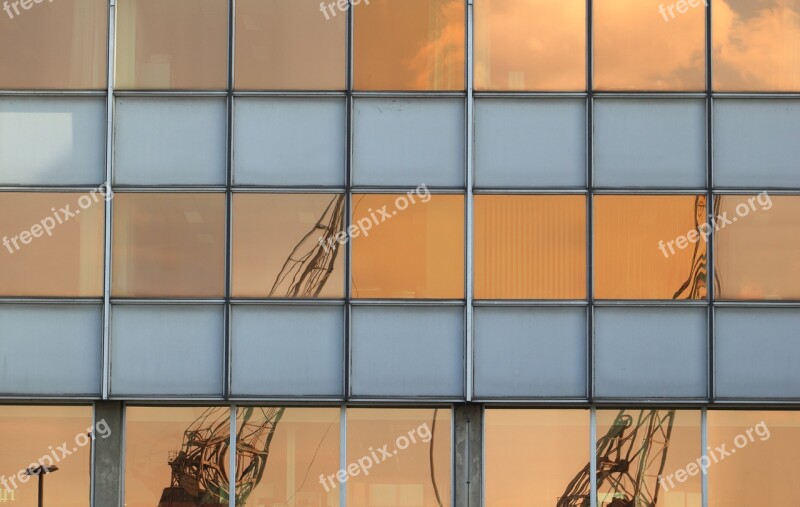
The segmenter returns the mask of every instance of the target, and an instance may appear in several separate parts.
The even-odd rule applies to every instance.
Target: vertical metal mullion
[[[473,396],[474,366],[473,361],[474,339],[473,334],[474,312],[473,268],[474,258],[473,254],[474,194],[473,183],[474,161],[474,33],[474,7],[473,0],[468,0],[466,7],[466,64],[465,145],[465,198],[466,202],[465,237],[465,354],[465,398],[467,402],[471,401]]]
[[[354,70],[353,54],[354,24],[354,8],[349,8],[347,12],[345,36],[345,105],[346,119],[344,145],[345,156],[344,165],[344,189],[345,187],[343,218],[342,224],[346,231],[351,222],[352,197],[352,166],[354,106],[353,92]],[[351,351],[352,309],[351,305],[352,291],[352,241],[347,241],[344,246],[345,252],[345,274],[344,342],[343,346],[344,352],[343,399],[346,400],[350,398],[351,384],[350,376],[351,370]]]
[[[713,64],[712,59],[713,51],[712,14],[711,2],[707,2],[706,9],[705,39],[706,45],[706,140],[707,172],[706,176],[707,184],[707,203],[706,218],[713,217],[714,203],[715,198],[713,194],[714,182],[713,139],[713,108],[714,104],[713,91]],[[716,296],[714,284],[715,279],[714,246],[715,237],[714,230],[710,226],[708,235],[706,264],[707,268],[707,296],[709,307],[707,329],[707,369],[707,397],[712,403],[715,398],[715,372],[714,368],[715,340],[715,309],[713,303]],[[707,498],[704,497],[703,507],[707,507]]]
[[[236,507],[236,467],[237,432],[237,423],[236,404],[230,404],[230,418],[229,441],[229,468],[230,472],[229,479],[229,502],[228,507]]]
[[[586,181],[587,196],[586,207],[587,238],[586,257],[587,267],[586,296],[588,304],[586,329],[587,343],[587,398],[590,405],[590,447],[589,451],[590,465],[590,507],[597,507],[598,503],[597,480],[597,454],[596,450],[597,432],[597,424],[596,409],[593,405],[595,388],[594,381],[594,243],[594,225],[593,212],[594,208],[593,119],[594,96],[593,91],[593,71],[594,67],[593,54],[593,0],[586,0],[586,89],[587,93],[586,104]]]
[[[113,178],[112,169],[113,165],[114,94],[115,43],[116,23],[116,5],[115,0],[110,0],[108,6],[107,88],[106,95],[107,106],[106,145],[106,164],[105,171],[106,197],[105,202],[104,274],[102,348],[102,358],[101,399],[108,399],[110,391],[110,359],[111,267],[112,259],[111,254],[113,230],[112,226],[113,214],[112,206],[113,188],[112,184]]]
[[[593,212],[594,208],[593,157],[593,109],[594,105],[593,90],[593,4],[592,0],[586,0],[586,80],[587,96],[585,104],[586,110],[586,141],[586,187],[587,191],[586,210],[586,276],[586,296],[588,304],[586,331],[587,337],[587,353],[586,378],[587,398],[591,404],[594,400],[594,333],[593,329],[594,317],[594,240],[594,227]]]
[[[708,439],[707,438],[707,408],[703,407],[701,410],[701,449],[700,456],[707,456]],[[701,469],[701,507],[708,507],[708,478],[707,469]]]
[[[231,394],[231,386],[232,370],[231,361],[232,355],[231,322],[232,318],[231,297],[232,289],[231,285],[232,261],[232,208],[233,132],[234,104],[233,100],[235,43],[235,0],[229,0],[228,11],[228,54],[226,106],[226,188],[225,192],[226,196],[225,271],[225,301],[223,310],[224,314],[224,328],[223,343],[224,347],[223,368],[223,398],[228,399]]]
[[[597,507],[598,503],[597,498],[597,454],[596,450],[597,432],[597,416],[595,407],[591,407],[590,410],[590,507]]]

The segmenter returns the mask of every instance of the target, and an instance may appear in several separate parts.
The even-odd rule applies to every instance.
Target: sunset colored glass
[[[248,439],[257,425],[248,426],[244,420],[256,421],[265,414],[269,416],[273,411],[282,410],[279,422],[275,426],[275,431],[272,435],[263,475],[248,497],[247,505],[263,506],[282,505],[308,505],[334,507],[339,505],[340,489],[338,483],[336,489],[331,488],[328,482],[328,492],[320,482],[319,477],[335,473],[340,469],[340,411],[339,407],[327,408],[307,408],[293,407],[283,408],[239,407],[237,411],[237,425],[239,429],[238,455],[240,463],[246,467],[248,463],[249,450],[255,441],[260,448],[270,435],[265,431],[259,440]]]
[[[466,3],[462,0],[370,0],[369,4],[363,1],[354,7],[354,87],[358,90],[387,90],[391,91],[426,90],[440,91],[451,90],[465,90],[465,31]]]
[[[319,0],[236,0],[235,87],[242,90],[342,90],[345,86],[346,59],[345,54],[346,32],[346,13],[337,12],[337,16],[327,18],[321,13]]]
[[[712,462],[708,472],[708,493],[710,506],[738,507],[791,505],[795,504],[797,496],[796,479],[800,471],[797,457],[800,453],[800,411],[732,411],[708,410],[707,429],[709,449],[707,453]]]
[[[103,293],[105,202],[103,194],[57,193],[5,192],[0,195],[0,295],[11,296],[56,297],[101,297]]]
[[[576,474],[586,466],[590,459],[590,425],[589,414],[587,410],[509,409],[486,409],[484,419],[485,507],[506,507],[555,506]]]
[[[344,294],[344,265],[346,247],[336,239],[335,234],[343,230],[344,196],[340,194],[264,194],[240,193],[233,196],[232,263],[233,297],[266,298],[309,297],[342,298]],[[311,254],[307,263],[293,262]],[[339,224],[326,235],[331,223]]]
[[[720,229],[715,233],[715,278],[719,284],[716,295],[717,299],[746,300],[800,300],[800,196],[772,196],[765,193],[757,195],[725,195],[716,197],[719,203],[718,215],[724,216],[731,224],[719,220]]]
[[[556,2],[549,0],[474,0],[475,43],[475,90],[525,90],[540,91],[563,90],[584,90],[586,86],[586,2],[582,0],[563,0]]]
[[[365,467],[369,458],[374,464],[367,475],[362,473],[347,476],[347,494],[346,506],[351,507],[365,507],[407,505],[417,507],[438,507],[451,505],[451,414],[449,409],[353,408],[347,410],[347,446],[346,453],[348,464],[363,462]]]
[[[765,92],[800,92],[800,4],[795,0],[760,0],[756,2],[741,2],[729,0],[715,0],[712,19],[713,51],[713,88],[718,91]]]
[[[583,299],[586,293],[586,197],[582,195],[478,195],[474,197],[475,221],[475,298],[480,299]]]
[[[0,46],[3,52],[0,58],[0,89],[106,89],[107,77],[108,0],[11,1],[0,3],[0,17]],[[28,5],[27,11],[22,5]]]
[[[352,298],[383,298],[460,299],[464,297],[464,197],[460,195],[436,195],[424,197],[413,194],[416,204],[411,204],[408,194],[355,194],[352,198],[353,225],[357,234],[352,234]],[[382,216],[379,210],[383,210],[389,217]]]
[[[125,422],[125,493],[124,504],[128,507],[148,507],[160,505],[163,494],[168,494],[172,479],[172,471],[169,461],[178,455],[181,450],[187,430],[201,428],[214,431],[212,437],[227,447],[230,439],[230,410],[226,407],[213,407],[213,412],[204,422],[198,422],[198,418],[205,415],[207,407],[128,407],[126,409]],[[226,487],[225,491],[214,491],[215,495],[225,494],[223,505],[228,505]],[[222,453],[226,464],[223,472],[227,470],[229,449]],[[181,487],[177,487],[173,495],[185,492]],[[202,436],[211,437],[213,433],[209,431]],[[213,467],[215,463],[211,461],[206,463],[209,467]],[[204,459],[209,459],[209,454],[203,454]],[[176,505],[186,503],[175,501]]]
[[[697,1],[698,7],[687,7],[683,13],[676,10],[668,11],[674,4],[658,0],[596,0],[594,4],[594,88],[600,90],[659,91],[701,91],[705,89],[705,9],[702,1]]]
[[[602,299],[701,299],[707,295],[706,274],[706,241],[698,234],[696,243],[689,242],[687,236],[705,221],[706,205],[704,196],[684,195],[597,195],[594,202],[595,298]],[[686,241],[677,239],[682,236]]]
[[[225,89],[227,85],[228,39],[228,0],[118,0],[117,9],[115,87],[122,89],[167,89],[188,90]]]
[[[0,488],[0,500],[16,507],[35,507],[39,504],[38,477],[25,476],[24,471],[33,465],[56,466],[59,470],[45,476],[44,491],[51,504],[63,507],[84,507],[90,504],[91,438],[87,435],[92,429],[92,406],[17,406],[5,405],[0,408],[0,445],[4,451],[0,455],[3,484]],[[102,438],[108,426],[98,425],[96,433]],[[24,482],[19,479],[20,475],[25,478]],[[60,449],[63,443],[67,448]],[[65,457],[64,450],[69,453]]]
[[[640,472],[641,457],[645,457],[642,491],[647,492],[633,502],[642,506],[644,499],[653,499],[657,494],[657,505],[695,507],[701,507],[701,478],[699,468],[686,467],[691,463],[697,465],[696,461],[703,453],[701,438],[701,414],[700,410],[626,409],[618,423],[630,425],[622,432],[621,454],[612,453],[605,458],[613,460],[628,456],[631,462],[628,474],[635,478]],[[608,435],[621,411],[617,409],[597,410],[597,433],[598,443]],[[609,479],[597,486],[597,502],[599,507],[614,507],[616,503],[612,504],[614,487]],[[653,432],[649,447],[643,447],[643,441],[649,430]],[[621,485],[633,491],[631,479],[622,479]],[[666,485],[658,483],[659,474]],[[622,426],[617,426],[614,430],[617,434]],[[614,474],[613,478],[620,478],[622,474]],[[636,438],[632,435],[638,426]],[[663,468],[659,468],[663,460]]]
[[[114,199],[114,214],[112,295],[116,297],[169,297],[202,298],[224,297],[225,291],[225,195],[220,193],[116,193]]]

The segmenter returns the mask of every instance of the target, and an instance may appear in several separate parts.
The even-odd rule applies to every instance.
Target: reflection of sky
[[[720,0],[715,4],[713,20],[715,88],[726,90],[782,91],[792,91],[800,89],[800,0]]]
[[[73,114],[66,112],[0,111],[0,168],[13,168],[27,172],[29,178],[34,178],[38,181],[48,181],[48,174],[53,174],[63,167],[73,156]]]

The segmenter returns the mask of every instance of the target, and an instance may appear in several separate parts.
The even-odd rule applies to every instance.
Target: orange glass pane
[[[117,7],[116,69],[115,84],[118,89],[225,89],[227,84],[228,22],[228,0],[119,0]]]
[[[586,85],[586,2],[582,0],[563,0],[556,2],[549,0],[476,0],[474,6],[475,30],[475,89],[480,90],[584,90]]]
[[[594,225],[595,297],[599,299],[702,299],[707,295],[706,274],[706,242],[697,228],[705,222],[706,205],[704,196],[682,195],[601,195],[595,197]]]
[[[112,295],[118,297],[165,297],[205,298],[225,296],[225,231],[226,215],[224,194],[208,193],[115,193],[114,214]]]
[[[340,90],[345,88],[345,69],[346,15],[336,10],[337,15],[326,20],[320,9],[320,2],[316,0],[237,0],[236,4],[235,85],[237,89],[254,90]]]
[[[24,471],[33,465],[59,468],[55,472],[46,475],[45,493],[54,505],[66,507],[84,507],[90,503],[91,438],[86,434],[93,431],[98,438],[107,438],[110,434],[108,425],[101,421],[93,429],[92,406],[1,406],[0,413],[0,444],[4,452],[0,453],[0,468],[3,480],[0,486],[0,503],[7,503],[16,507],[37,507],[38,503],[38,478],[24,475]],[[69,454],[65,456],[62,450],[55,448],[64,445]]]
[[[347,455],[348,466],[343,475],[347,482],[347,507],[363,507],[408,505],[418,507],[437,507],[451,505],[451,415],[448,409],[347,409]],[[337,478],[328,478],[328,488],[338,490],[340,483]]]
[[[597,411],[598,463],[605,463],[604,468],[612,468],[623,458],[628,457],[627,474],[612,472],[607,479],[602,481],[598,478],[597,494],[599,507],[615,507],[619,505],[655,505],[693,507],[701,507],[701,475],[696,461],[702,454],[701,431],[701,414],[699,410],[664,410],[617,409]],[[634,499],[633,479],[640,477],[642,481]],[[657,482],[660,475],[663,483]]]
[[[352,297],[357,298],[409,298],[460,299],[464,297],[464,197],[460,195],[433,195],[421,196],[413,194],[357,194],[353,196],[353,229],[348,228],[352,241]]]
[[[125,497],[124,502],[127,507],[142,507],[182,505],[228,505],[229,486],[227,482],[229,465],[230,413],[228,407],[126,407],[125,460]],[[192,455],[184,466],[177,465],[179,470],[188,472],[181,482],[186,488],[172,485],[173,473],[170,461],[178,457],[181,452]],[[188,441],[195,442],[204,440],[212,442],[202,455],[204,467],[202,474],[205,480],[194,482],[198,479],[196,470],[201,456],[197,445],[187,445],[187,436],[190,430],[201,436]]]
[[[720,91],[789,92],[800,92],[800,4],[795,0],[760,0],[756,2],[744,2],[729,0],[715,0],[712,20],[713,48],[713,88]]]
[[[579,195],[479,195],[475,197],[475,261],[475,297],[479,299],[583,299],[586,293],[586,197]]]
[[[344,196],[340,194],[235,194],[233,200],[232,259],[233,297],[267,298],[307,297],[340,298],[344,296],[344,271],[345,249],[335,238],[335,234],[343,230]]]
[[[731,507],[795,505],[797,496],[796,482],[800,469],[797,458],[800,453],[800,411],[708,411],[708,457],[711,462],[708,472],[709,505]]]
[[[0,194],[0,234],[2,241],[0,248],[0,295],[10,296],[71,297],[101,297],[103,292],[105,205],[104,194],[7,192]]]
[[[464,0],[369,0],[353,6],[354,12],[354,85],[357,90],[463,90],[465,86],[465,30],[466,6]]]
[[[688,91],[705,90],[705,9],[702,0],[690,0],[698,6],[690,7],[688,0],[681,0],[681,10],[677,9],[676,3],[659,0],[596,0],[594,4],[594,88],[601,90]]]
[[[773,196],[764,193],[757,195],[734,195],[718,196],[719,209],[717,213],[728,220],[718,220],[719,229],[715,234],[715,276],[717,284],[717,298],[725,299],[800,300],[800,196]]]
[[[556,506],[572,480],[590,461],[590,424],[588,410],[535,410],[513,409],[487,409],[484,416],[485,460],[485,507],[498,507]]]
[[[0,58],[0,89],[106,89],[107,75],[108,0],[62,0],[45,2],[41,0],[0,1],[0,47],[2,51]]]
[[[339,503],[339,488],[333,489],[328,481],[327,491],[318,478],[337,472],[340,466],[340,408],[275,408],[248,407],[237,409],[237,422],[239,438],[237,442],[239,471],[253,462],[251,448],[264,449],[269,432],[256,433],[263,421],[281,415],[269,444],[263,474],[247,498],[247,505],[262,506],[314,506],[337,507]],[[240,471],[239,479],[250,479],[255,470],[242,476]]]

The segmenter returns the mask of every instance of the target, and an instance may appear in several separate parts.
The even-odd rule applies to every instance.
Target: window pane
[[[479,299],[580,299],[586,296],[586,197],[582,195],[561,196],[529,195],[477,195],[475,199],[475,297]]]
[[[703,90],[705,86],[705,16],[704,2],[693,0],[697,7],[689,7],[685,0],[683,12],[668,3],[664,5],[658,0],[596,0],[594,4],[595,45],[594,54],[594,88],[605,90],[676,90]]]
[[[227,84],[228,21],[228,2],[224,0],[119,0],[117,8],[116,72],[115,83],[117,88],[128,89],[225,89]]]
[[[233,200],[232,265],[234,297],[273,298],[343,298],[345,249],[336,239],[336,234],[343,230],[344,194],[235,194]]]
[[[0,61],[0,89],[106,89],[107,73],[108,0],[63,0],[45,2],[32,0],[18,2],[8,1],[3,3],[4,12],[0,12],[0,47],[3,51]]]
[[[708,457],[711,461],[708,474],[709,505],[731,507],[749,507],[755,505],[793,505],[797,501],[796,482],[800,468],[797,457],[800,452],[800,411],[708,411]]]
[[[132,193],[126,194],[116,193],[114,201],[114,222],[112,294],[117,297],[220,297],[224,295],[225,275],[225,195],[208,193]]]
[[[595,253],[595,297],[602,299],[702,299],[706,297],[706,241],[698,232],[698,227],[705,222],[706,202],[705,196],[681,195],[603,195],[595,197],[594,249]]]
[[[363,507],[409,505],[417,507],[438,507],[451,505],[451,415],[449,409],[347,409],[347,416],[347,507]],[[335,478],[328,481],[329,486],[339,487],[339,481]],[[360,470],[369,471],[368,476]],[[352,465],[355,473],[349,471]],[[382,448],[388,455],[381,453]]]
[[[714,89],[721,91],[800,91],[800,4],[791,0],[760,0],[756,2],[742,2],[731,0],[716,0],[714,6],[712,35],[713,34]]]
[[[90,475],[91,441],[87,434],[92,430],[92,406],[2,406],[0,410],[0,444],[4,452],[0,455],[0,468],[4,472],[0,497],[2,503],[10,502],[16,507],[36,507],[38,503],[38,478],[24,475],[24,471],[33,465],[49,467],[54,466],[59,469],[46,476],[45,492],[54,504],[65,507],[83,507],[90,504]],[[108,435],[108,427],[98,424],[97,431],[98,436]],[[69,455],[64,456],[62,451],[53,448],[62,443],[68,447]]]
[[[582,0],[563,0],[556,2],[549,0],[476,0],[474,8],[475,26],[475,89],[480,90],[583,90],[586,86],[586,2]]]
[[[43,97],[39,96],[19,97],[0,97],[0,183],[15,185],[98,185],[105,180],[107,118],[105,97]]]
[[[725,220],[719,219],[719,229],[715,237],[716,280],[719,284],[717,296],[721,299],[783,299],[800,300],[800,196],[769,196],[766,192],[758,195],[729,195],[716,197],[719,207],[717,215],[727,218],[732,224],[726,224]]]
[[[0,252],[0,296],[101,297],[103,290],[104,242],[104,195],[97,192],[84,194],[74,193],[47,193],[8,192],[0,194],[0,234],[2,238],[2,248]]]
[[[619,505],[655,505],[701,507],[701,476],[697,461],[702,454],[701,433],[701,411],[679,410],[648,410],[625,409],[621,410],[597,410],[598,507],[615,507]],[[605,476],[599,470],[612,470]],[[626,472],[618,471],[623,465]]]
[[[344,89],[345,83],[345,40],[346,14],[334,9],[336,16],[328,19],[320,12],[319,0],[237,0],[236,5],[236,89],[273,90]]]
[[[228,407],[127,407],[126,412],[125,459],[125,505],[132,507],[194,505],[228,505],[229,488],[228,483],[230,429],[230,413]]]
[[[331,488],[330,483],[323,487],[319,478],[336,472],[340,465],[340,447],[339,442],[340,408],[242,407],[237,410],[237,505],[272,506],[286,505],[335,507],[339,505],[339,490]]]
[[[559,410],[487,409],[484,416],[485,460],[485,507],[507,507],[556,506],[567,490],[570,482],[589,462],[590,437],[590,424],[588,410]]]
[[[362,90],[464,90],[464,74],[465,4],[463,0],[372,0],[354,6],[354,72],[355,88]]]
[[[460,299],[464,297],[464,197],[460,195],[420,195],[412,193],[408,194],[354,194],[353,199],[353,225],[348,230],[353,238],[352,271],[352,297],[357,298],[425,298]]]

